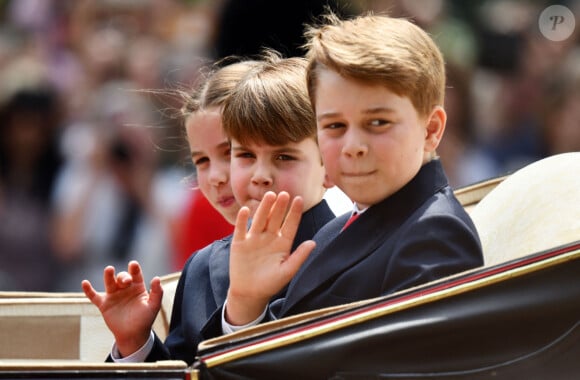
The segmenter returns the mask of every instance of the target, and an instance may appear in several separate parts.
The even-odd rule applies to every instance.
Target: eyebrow
[[[268,147],[272,147],[272,153],[277,154],[284,153],[301,154],[304,152],[303,151],[297,148],[286,146],[279,146],[281,147],[268,145]],[[243,145],[241,145],[236,147],[232,147],[233,152],[234,151],[241,151],[248,150],[252,151],[253,150]]]
[[[221,143],[216,147],[217,149],[228,148],[230,147],[230,143],[229,140]],[[192,151],[191,153],[191,157],[193,158],[200,155],[202,155],[205,153],[202,151]]]
[[[387,107],[373,107],[375,108],[370,108],[364,111],[363,113],[366,114],[385,113],[394,113],[397,111],[393,108]]]
[[[274,152],[278,154],[281,153],[290,153],[296,155],[305,153],[301,150],[296,148],[284,146],[274,150]]]
[[[392,108],[388,107],[384,107],[378,106],[380,107],[375,107],[367,109],[365,109],[362,113],[362,114],[367,115],[371,115],[381,113],[396,113],[396,110]],[[317,117],[317,121],[324,120],[322,119],[328,118],[339,117],[341,114],[338,112],[327,112],[329,113],[324,113]]]

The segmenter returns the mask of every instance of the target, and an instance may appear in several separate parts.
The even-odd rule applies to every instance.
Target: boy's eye
[[[255,157],[254,154],[253,154],[249,152],[240,152],[235,155],[236,158],[253,158]]]
[[[337,122],[338,123],[330,123],[323,126],[323,129],[335,129],[344,128],[346,124]]]
[[[387,120],[383,119],[374,119],[369,122],[369,126],[370,125],[374,127],[385,126],[391,124],[391,122]]]
[[[287,161],[294,160],[294,157],[286,154],[279,154],[278,156],[277,154],[276,160],[283,161]]]

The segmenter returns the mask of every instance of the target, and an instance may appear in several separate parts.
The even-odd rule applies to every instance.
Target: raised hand
[[[300,197],[295,197],[288,210],[288,205],[290,201],[288,193],[282,192],[277,195],[272,192],[268,192],[264,196],[257,209],[249,229],[246,228],[250,212],[247,207],[242,207],[238,214],[230,250],[230,286],[227,297],[226,320],[233,325],[244,325],[256,319],[262,312],[271,298],[281,290],[292,278],[314,248],[315,244],[312,240],[303,242],[291,255],[290,251],[301,219],[303,203]]]
[[[146,287],[141,269],[137,261],[131,261],[128,265],[128,270],[115,274],[115,267],[109,266],[104,269],[104,277],[105,293],[98,293],[87,279],[82,282],[82,289],[88,298],[100,311],[106,324],[114,336],[120,354],[124,357],[133,353],[145,344],[149,337],[153,323],[160,309],[163,292],[159,277],[152,278],[150,294]]]

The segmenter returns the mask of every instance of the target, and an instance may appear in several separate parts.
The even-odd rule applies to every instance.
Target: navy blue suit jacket
[[[316,247],[289,285],[285,297],[273,301],[270,305],[269,319],[283,317],[317,309],[381,296],[483,265],[483,255],[479,238],[473,222],[453,194],[439,160],[433,160],[423,166],[417,175],[399,191],[381,202],[370,207],[347,228],[341,231],[349,215],[343,215],[330,222],[315,235]],[[203,328],[202,337],[206,339],[221,335],[221,310],[217,311]]]
[[[229,285],[229,254],[232,235],[219,240],[200,250],[189,258],[183,270],[178,283],[174,300],[169,334],[164,343],[156,336],[153,348],[146,361],[153,361],[170,359],[186,361],[189,365],[193,363],[197,350],[197,346],[201,341],[200,331],[210,316],[224,303]],[[293,250],[303,241],[311,239],[320,228],[336,217],[324,199],[319,204],[306,211],[302,216],[297,234],[294,240]]]

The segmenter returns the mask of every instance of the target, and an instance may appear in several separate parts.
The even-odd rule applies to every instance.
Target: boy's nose
[[[353,132],[349,132],[344,137],[344,142],[342,152],[348,156],[353,157],[360,157],[365,155],[368,151],[368,146],[364,140],[360,138],[357,133]]]
[[[259,186],[271,186],[273,182],[272,175],[271,177],[270,171],[263,167],[257,167],[253,174],[252,179],[252,183]]]

